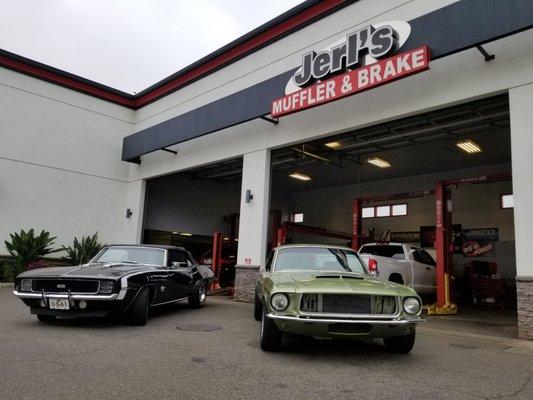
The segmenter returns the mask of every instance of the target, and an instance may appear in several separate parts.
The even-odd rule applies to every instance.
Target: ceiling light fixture
[[[311,179],[311,177],[307,175],[301,173],[295,172],[294,172],[289,175],[289,176],[295,179],[303,181],[310,181]]]
[[[342,146],[341,145],[338,141],[334,141],[332,142],[325,143],[325,146],[330,148],[332,149],[336,149]]]
[[[478,153],[482,151],[481,147],[476,143],[469,139],[465,140],[457,141],[456,146],[458,147],[465,152],[470,154],[474,153]]]
[[[391,166],[390,162],[378,157],[371,157],[367,159],[367,162],[380,168],[387,168],[391,167]]]
[[[189,237],[194,235],[190,234],[192,233],[182,232],[178,235],[183,236]]]

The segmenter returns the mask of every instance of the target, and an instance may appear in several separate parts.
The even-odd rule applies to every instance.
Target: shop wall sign
[[[395,242],[399,242],[404,243],[408,242],[412,243],[416,243],[420,242],[420,232],[418,231],[406,231],[404,232],[391,232],[390,235],[390,241]]]
[[[436,226],[420,226],[420,243],[421,247],[426,248],[435,248],[436,234]],[[462,224],[452,224],[452,234],[453,250],[454,254],[462,254],[463,244]]]
[[[499,241],[499,233],[498,228],[480,228],[476,229],[467,229],[463,230],[463,241],[462,252],[464,257],[479,257],[494,256],[494,242]]]
[[[429,69],[430,53],[428,46],[422,46],[399,54],[395,54],[408,38],[411,31],[410,25],[402,20],[385,23],[371,25],[350,34],[317,53],[313,51],[305,53],[302,58],[302,64],[289,81],[285,89],[286,95],[272,101],[271,115],[276,118],[327,103],[377,87]]]

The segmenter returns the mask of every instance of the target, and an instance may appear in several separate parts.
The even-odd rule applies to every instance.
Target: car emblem
[[[162,291],[160,292],[164,292],[166,289],[166,288],[163,284],[163,286],[161,286],[160,290]]]
[[[66,287],[66,285],[64,284],[57,284],[57,288],[60,289],[65,289]]]

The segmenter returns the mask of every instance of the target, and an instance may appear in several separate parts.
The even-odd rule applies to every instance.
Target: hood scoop
[[[341,279],[339,278],[345,279],[349,279],[364,280],[364,277],[355,275],[341,274],[324,274],[322,275],[318,275],[314,278],[319,279],[325,279],[323,278],[330,279]]]

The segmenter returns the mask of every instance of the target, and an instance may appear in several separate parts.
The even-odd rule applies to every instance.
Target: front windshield
[[[105,263],[128,263],[143,264],[158,265],[162,266],[164,262],[165,251],[163,249],[134,247],[118,247],[115,246],[107,248],[98,256],[92,262]]]
[[[355,252],[336,248],[308,247],[297,247],[293,248],[284,248],[278,250],[274,271],[301,271],[352,272],[362,274],[366,273],[364,266]]]

